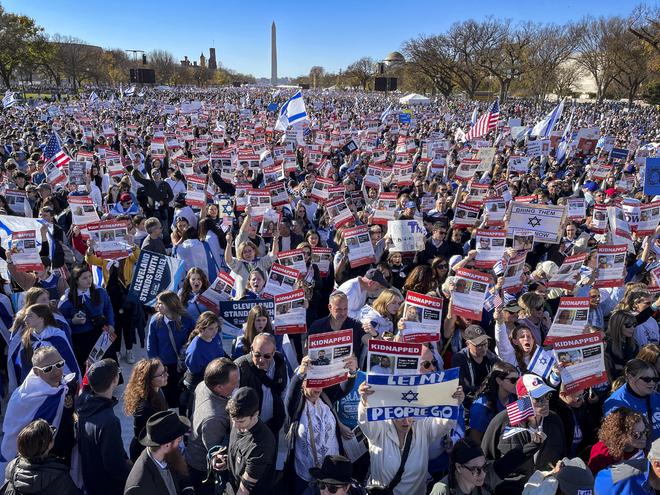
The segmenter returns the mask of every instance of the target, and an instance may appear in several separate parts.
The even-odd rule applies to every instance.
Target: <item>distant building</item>
[[[206,59],[203,53],[201,53],[200,56],[199,61],[199,65],[204,68],[206,67]]]
[[[210,53],[208,61],[208,68],[212,70],[216,70],[217,68],[216,53],[215,48],[211,47],[209,50]]]
[[[191,62],[189,60],[187,56],[184,56],[184,60],[181,60],[180,63],[182,66],[187,67],[191,66]]]

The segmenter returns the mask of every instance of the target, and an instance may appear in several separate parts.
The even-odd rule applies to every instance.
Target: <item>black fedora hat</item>
[[[145,428],[141,433],[139,442],[146,447],[157,447],[172,441],[188,432],[191,425],[190,421],[184,416],[179,416],[176,412],[167,410],[156,413],[149,418]]]
[[[342,485],[350,484],[352,480],[352,465],[349,459],[340,455],[329,455],[324,458],[321,468],[310,468],[309,471],[311,476],[318,481],[329,484]]]

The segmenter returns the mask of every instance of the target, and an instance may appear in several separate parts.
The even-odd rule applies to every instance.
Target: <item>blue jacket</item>
[[[650,465],[646,459],[636,459],[612,465],[612,466],[599,472],[596,477],[594,487],[595,495],[653,495],[655,492],[648,482]]]
[[[660,394],[654,391],[649,397],[645,398],[639,397],[630,390],[627,384],[625,384],[611,394],[609,398],[604,401],[604,415],[606,416],[611,412],[621,407],[625,407],[644,415],[652,426],[651,442],[660,438]]]
[[[195,375],[203,374],[207,365],[214,359],[226,356],[222,346],[222,340],[219,332],[209,343],[201,339],[199,335],[193,338],[186,350],[186,354],[185,363],[188,370]]]
[[[91,317],[96,316],[104,315],[106,320],[106,324],[114,327],[114,313],[110,299],[108,294],[104,288],[97,287],[96,290],[100,296],[100,304],[93,305],[91,299],[86,297],[83,310],[82,306],[76,307],[68,300],[68,291],[60,300],[59,307],[60,311],[70,326],[72,334],[79,334],[91,331],[93,328]],[[77,325],[72,322],[72,318],[80,310],[84,311],[87,317],[85,323],[81,325]]]
[[[177,364],[178,356],[186,342],[195,324],[194,320],[186,315],[182,317],[180,326],[177,330],[172,332],[177,349],[173,349],[169,335],[169,331],[164,319],[161,315],[157,314],[152,316],[148,326],[147,341],[147,354],[149,358],[159,357],[164,365],[173,365]]]

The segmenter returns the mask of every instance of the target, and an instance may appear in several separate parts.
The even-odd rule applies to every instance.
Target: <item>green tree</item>
[[[42,28],[36,25],[33,19],[26,16],[18,15],[7,12],[0,5],[0,76],[6,88],[10,89],[13,73],[23,64],[29,61],[33,53],[31,49],[33,43],[37,42],[42,31]]]

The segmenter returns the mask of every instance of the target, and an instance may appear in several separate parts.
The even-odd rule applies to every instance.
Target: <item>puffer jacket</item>
[[[69,474],[69,467],[59,461],[54,457],[48,456],[42,459],[32,461],[18,456],[8,464],[5,471],[5,476],[8,484],[4,495],[25,494],[54,495],[78,495],[82,493],[75,485]]]

